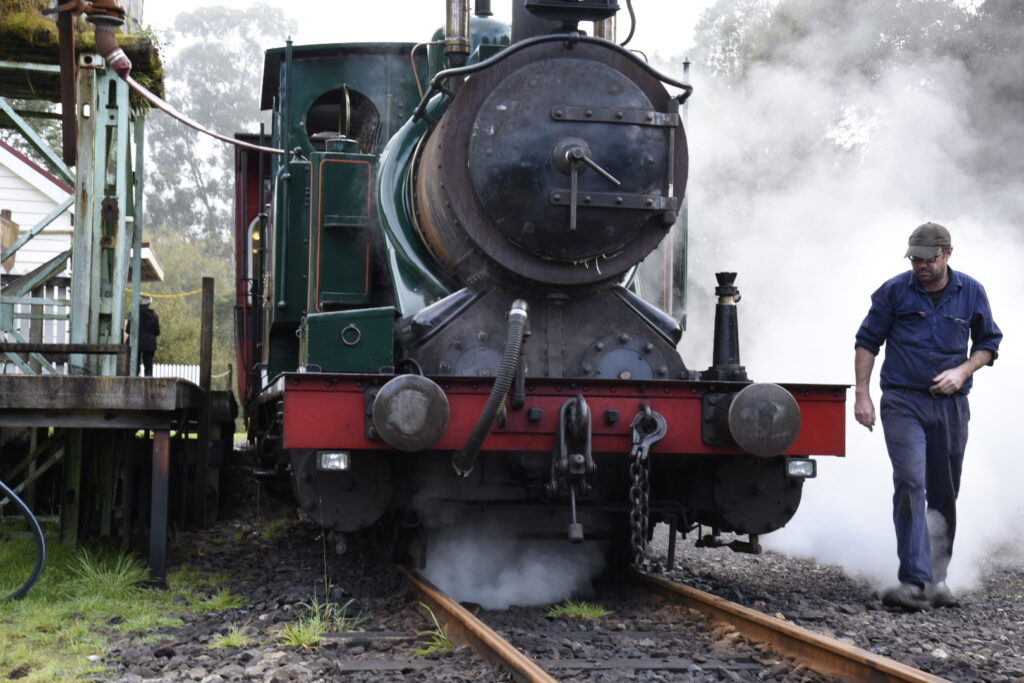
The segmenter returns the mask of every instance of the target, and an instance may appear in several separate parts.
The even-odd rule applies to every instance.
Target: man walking
[[[880,410],[884,435],[893,470],[893,512],[899,562],[898,585],[882,592],[883,603],[914,610],[957,605],[945,582],[956,526],[956,506],[970,415],[968,400],[973,375],[981,366],[993,364],[1003,335],[994,321],[984,288],[978,281],[947,266],[953,249],[947,228],[930,222],[917,227],[910,236],[905,256],[911,260],[912,269],[888,280],[871,296],[871,307],[855,337],[855,419],[871,431],[875,423],[875,410],[868,385],[880,346],[888,342],[880,377],[882,392]]]

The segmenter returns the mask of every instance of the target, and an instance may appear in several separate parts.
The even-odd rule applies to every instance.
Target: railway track
[[[704,592],[635,570],[628,572],[620,589],[658,597],[666,607],[643,604],[643,598],[634,595],[636,613],[653,613],[662,609],[699,612],[712,622],[703,628],[712,635],[705,653],[694,656],[673,655],[673,643],[700,641],[692,630],[693,615],[671,621],[672,628],[658,627],[657,618],[641,620],[646,624],[635,629],[618,622],[612,630],[565,632],[559,635],[543,632],[539,638],[517,632],[508,639],[413,570],[400,566],[399,571],[411,583],[442,622],[450,638],[469,647],[481,657],[511,673],[515,680],[538,682],[583,679],[598,672],[683,672],[714,675],[716,669],[726,678],[740,680],[755,676],[775,664],[782,679],[807,668],[827,680],[901,681],[920,683],[934,683],[947,680]],[[725,651],[719,644],[735,639],[733,635],[742,635],[754,643],[755,654]],[[604,651],[621,647],[626,656],[604,657],[580,643],[601,639]],[[577,657],[541,657],[545,648],[556,649],[550,642],[566,643]],[[649,647],[647,655],[640,655],[628,644],[638,642]],[[792,658],[794,666],[779,663],[777,654]]]
[[[192,615],[144,640],[135,632],[114,636],[107,653],[107,675],[113,680],[166,680],[186,669],[195,680],[215,675],[225,680],[343,680],[355,683],[408,680],[489,681],[532,680],[502,663],[500,670],[467,647],[429,652],[435,624],[402,574],[377,554],[368,538],[356,537],[345,555],[331,555],[320,527],[295,521],[272,541],[262,531],[275,516],[247,472],[237,468],[229,480],[234,512],[230,518],[210,529],[183,533],[176,544],[176,561],[203,574],[218,574],[230,568],[230,591],[247,599],[244,607]],[[750,607],[771,626],[798,623],[956,681],[1014,681],[1024,676],[1024,656],[1019,645],[1024,616],[1024,550],[1019,545],[1005,548],[1000,564],[990,564],[978,589],[964,592],[962,609],[910,614],[881,609],[867,584],[844,577],[840,569],[769,552],[755,558],[723,548],[680,549],[684,565],[669,575],[681,584],[694,585]],[[618,682],[628,678],[627,664],[650,667],[637,680],[724,680],[817,682],[839,677],[815,672],[806,656],[784,657],[765,645],[753,645],[737,626],[710,623],[701,613],[620,576],[595,581],[596,600],[615,614],[592,622],[545,618],[545,609],[516,607],[496,612],[465,605],[551,678],[561,681]],[[331,604],[360,619],[356,629],[328,634],[312,649],[282,645],[280,630],[304,617],[312,595],[322,601],[329,584]],[[881,680],[938,680],[912,668],[852,673],[845,677]],[[211,649],[211,643],[238,626],[252,639],[244,646]],[[711,605],[733,604],[708,598]]]

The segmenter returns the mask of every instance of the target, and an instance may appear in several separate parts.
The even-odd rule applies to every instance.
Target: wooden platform
[[[220,494],[215,475],[231,451],[237,409],[232,393],[225,391],[204,392],[198,385],[181,379],[113,376],[0,375],[0,428],[31,434],[31,445],[17,450],[5,445],[0,453],[0,477],[23,476],[23,484],[47,483],[40,492],[40,505],[34,511],[59,515],[61,540],[77,542],[79,532],[120,538],[125,546],[136,527],[147,528],[151,580],[162,585],[166,581],[168,531],[172,519],[179,527],[204,526],[213,516]],[[148,463],[145,456],[147,450],[152,453]]]
[[[168,378],[48,375],[38,376],[20,375],[0,375],[0,426],[35,426],[92,428],[181,429],[186,421],[198,420],[202,402],[202,391],[198,385],[184,380]],[[211,392],[211,422],[217,422],[233,419],[233,400],[228,392]]]

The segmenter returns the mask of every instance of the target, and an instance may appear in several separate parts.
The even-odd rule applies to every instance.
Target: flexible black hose
[[[499,408],[505,399],[517,371],[528,315],[526,302],[522,300],[513,301],[509,314],[508,335],[496,378],[487,402],[465,446],[453,456],[453,466],[458,476],[467,477],[472,470],[481,447],[497,416]]]
[[[14,503],[28,522],[35,537],[37,551],[35,568],[29,579],[15,592],[3,599],[4,602],[23,598],[37,581],[44,567],[46,554],[45,539],[38,521],[30,509],[4,482],[0,481],[0,491]]]
[[[621,47],[625,47],[633,38],[636,26],[636,18],[632,4],[632,0],[626,0],[627,7],[631,22],[630,31],[626,38],[620,45]]]

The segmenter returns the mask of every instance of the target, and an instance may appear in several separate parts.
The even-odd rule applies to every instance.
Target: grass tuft
[[[296,520],[290,507],[279,507],[274,518],[262,526],[259,533],[261,539],[267,541],[275,540],[283,536],[292,527]]]
[[[108,560],[87,550],[80,550],[69,569],[74,578],[71,587],[80,593],[88,595],[92,594],[114,596],[130,597],[139,592],[148,577],[148,571],[136,557],[120,553],[113,560]]]
[[[315,596],[309,602],[300,604],[306,611],[297,621],[285,625],[279,636],[279,642],[284,645],[298,647],[307,650],[312,650],[319,646],[323,634],[331,632],[350,632],[359,630],[359,626],[365,618],[361,616],[348,616],[347,611],[355,600],[350,600],[342,605],[329,601],[320,602]]]
[[[56,542],[53,536],[48,536],[46,567],[38,582],[22,600],[0,603],[0,680],[6,680],[10,672],[28,672],[18,681],[88,680],[89,675],[104,672],[104,665],[88,661],[87,656],[106,654],[113,633],[131,634],[139,643],[158,642],[169,638],[158,629],[182,625],[182,615],[202,610],[225,609],[244,604],[242,599],[221,588],[223,577],[186,570],[170,573],[168,590],[147,590],[142,584],[149,576],[139,558],[100,549],[85,550]],[[6,596],[26,579],[35,548],[31,539],[0,537],[0,597]]]
[[[252,639],[247,630],[243,627],[233,624],[230,627],[227,633],[213,640],[209,645],[209,649],[237,648],[244,647],[250,643]]]
[[[245,598],[233,593],[227,589],[221,589],[215,594],[198,602],[196,606],[199,611],[221,611],[244,607],[248,604]]]
[[[433,611],[425,604],[421,602],[420,604],[429,614],[435,626],[434,629],[417,633],[417,636],[427,636],[425,647],[418,649],[413,652],[413,656],[421,657],[444,653],[452,651],[455,647],[454,643],[447,635],[442,627]]]
[[[553,606],[548,610],[547,615],[550,618],[558,618],[564,616],[574,619],[587,620],[595,620],[613,613],[599,605],[582,601],[568,600],[561,604]]]

